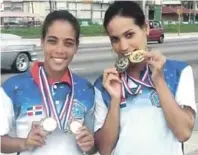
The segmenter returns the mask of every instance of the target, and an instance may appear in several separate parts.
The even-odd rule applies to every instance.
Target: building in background
[[[3,1],[4,7],[4,11],[7,12],[22,12],[26,13],[39,14],[42,21],[44,19],[47,14],[51,11],[59,9],[65,9],[69,11],[77,17],[78,19],[83,20],[88,20],[93,22],[97,22],[101,23],[102,19],[104,18],[104,14],[109,5],[113,0],[5,0]],[[160,15],[162,0],[143,0],[137,2],[142,6],[145,13],[148,18],[149,18],[150,14],[152,19],[157,18],[161,19]],[[151,14],[149,10],[149,9],[153,9],[154,10]]]
[[[3,0],[3,12],[22,12],[26,14],[36,15],[32,19],[36,20],[43,21],[45,17],[49,12],[54,10],[65,9],[71,12],[75,16],[83,23],[86,25],[86,23],[97,23],[101,24],[103,20],[105,12],[109,5],[113,0]],[[178,17],[176,8],[181,6],[184,8],[182,14],[183,12],[182,20],[190,22],[193,21],[198,20],[196,10],[198,11],[198,1],[192,1],[170,0],[140,0],[136,2],[138,2],[143,9],[147,19],[153,20],[176,21]]]
[[[193,1],[187,0],[189,1],[177,0],[163,0],[162,13],[162,18],[165,24],[166,23],[173,23],[173,24],[178,22],[179,16],[180,14],[180,22],[185,23],[183,24],[193,23],[197,23],[198,21],[198,1],[194,0]]]

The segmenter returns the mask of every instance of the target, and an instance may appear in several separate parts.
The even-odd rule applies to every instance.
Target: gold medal
[[[118,72],[121,72],[119,73],[126,71],[129,65],[129,61],[128,57],[124,56],[126,57],[121,57],[115,62],[115,66]]]
[[[138,50],[136,51],[135,51],[129,55],[129,59],[131,63],[139,63],[143,61],[144,61],[144,54],[147,53],[143,50]]]

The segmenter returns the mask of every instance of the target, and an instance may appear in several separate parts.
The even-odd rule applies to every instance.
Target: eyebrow
[[[121,35],[124,35],[133,30],[134,29],[130,29],[126,31]],[[110,36],[110,38],[117,38],[117,36]]]
[[[75,42],[75,39],[71,38],[64,38],[64,40],[69,41]],[[55,40],[59,39],[55,36],[49,36],[46,38],[51,39],[57,39]]]
[[[125,34],[133,30],[134,29],[130,29],[126,31],[122,34]]]

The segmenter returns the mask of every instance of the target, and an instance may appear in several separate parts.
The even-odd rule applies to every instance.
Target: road
[[[94,82],[95,79],[101,74],[104,69],[110,66],[113,66],[115,61],[116,57],[115,53],[111,50],[111,46],[106,43],[102,43],[104,44],[86,44],[80,45],[79,50],[77,54],[74,58],[74,60],[72,64],[71,65],[71,69],[76,73],[88,79],[89,81]],[[171,59],[183,60],[188,62],[193,68],[194,75],[195,79],[196,97],[197,104],[198,102],[198,38],[193,38],[189,39],[166,40],[164,44],[162,44],[150,43],[147,45],[153,49],[156,49],[162,52],[166,56]],[[1,82],[2,83],[9,77],[15,75],[14,73],[7,71],[3,70],[5,71],[2,71]],[[195,128],[195,130],[198,130],[198,116],[197,118]],[[43,60],[43,55],[41,51],[38,59]]]

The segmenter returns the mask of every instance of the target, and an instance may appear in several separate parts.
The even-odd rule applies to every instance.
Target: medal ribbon
[[[41,91],[44,103],[44,108],[46,113],[48,117],[52,117],[53,114],[53,116],[57,122],[60,129],[66,130],[68,120],[69,120],[70,115],[72,108],[73,101],[74,95],[74,86],[73,77],[71,72],[69,69],[69,73],[71,80],[72,85],[71,96],[69,93],[66,97],[66,99],[62,109],[59,114],[56,108],[55,104],[53,100],[52,94],[50,90],[50,88],[45,71],[44,71],[43,67],[40,67],[39,74],[39,78]],[[62,126],[61,120],[64,119],[63,122],[64,122]],[[63,118],[63,117],[66,111],[66,117]]]
[[[154,86],[150,78],[149,73],[149,68],[147,64],[146,69],[146,70],[141,80],[138,80],[132,77],[125,72],[126,73],[121,74],[122,87],[121,90],[122,97],[121,98],[121,107],[123,107],[123,105],[126,106],[125,103],[126,105],[126,96],[125,96],[126,94],[125,89],[127,92],[128,93],[132,95],[135,95],[139,93],[143,85],[144,86],[149,87],[153,87],[154,89]],[[135,92],[132,91],[127,81],[127,77],[128,78],[133,81],[137,83],[139,83],[138,87],[135,91]],[[146,80],[148,80],[148,83],[146,83]]]

